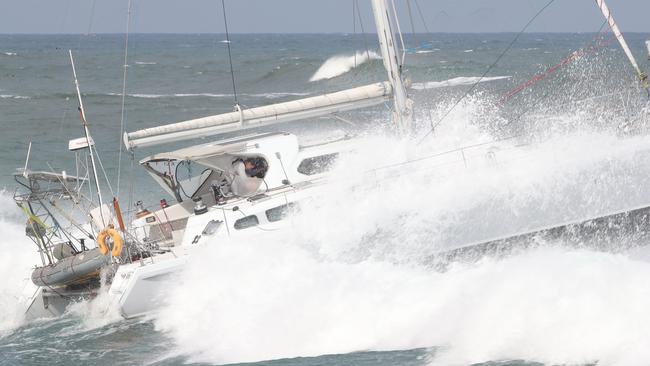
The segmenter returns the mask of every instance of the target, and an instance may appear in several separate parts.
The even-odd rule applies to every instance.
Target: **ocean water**
[[[38,255],[24,233],[24,219],[12,203],[14,170],[24,165],[29,141],[33,141],[30,169],[75,171],[67,140],[82,136],[67,50],[72,48],[90,127],[115,193],[119,151],[124,38],[119,35],[0,35],[0,188],[0,227],[2,231],[0,265],[0,365],[146,364],[150,365],[255,363],[265,365],[550,365],[563,364],[644,365],[650,362],[648,349],[650,293],[645,280],[650,273],[647,252],[618,250],[620,238],[611,238],[611,252],[597,252],[553,242],[503,258],[486,257],[470,263],[449,263],[444,272],[421,263],[446,245],[474,241],[650,203],[650,146],[648,97],[638,88],[633,71],[614,43],[590,50],[595,34],[525,34],[475,88],[470,89],[513,38],[514,34],[418,34],[433,47],[405,57],[416,108],[417,146],[392,136],[387,106],[343,114],[354,126],[330,118],[273,127],[313,138],[348,132],[362,135],[359,154],[337,164],[331,195],[296,217],[293,231],[265,235],[255,242],[236,242],[206,247],[170,285],[166,306],[147,318],[124,321],[114,314],[102,297],[74,305],[63,318],[23,322],[17,302]],[[135,35],[130,38],[125,119],[126,131],[230,111],[235,101],[223,35]],[[234,35],[231,42],[238,101],[245,106],[262,105],[385,80],[385,73],[370,34],[366,51],[362,35]],[[125,203],[130,189],[150,206],[167,196],[124,154],[120,196]],[[376,169],[415,154],[431,155],[446,151],[455,152],[404,167],[434,173],[434,179],[369,178],[358,169]],[[586,46],[588,52],[504,102],[503,95]],[[628,40],[643,69],[649,67],[643,46],[650,34],[628,34]],[[481,163],[485,151],[471,146],[504,139],[493,164]],[[162,148],[136,150],[135,161]],[[188,142],[164,146],[164,151],[186,146]],[[349,189],[359,182],[364,189]]]

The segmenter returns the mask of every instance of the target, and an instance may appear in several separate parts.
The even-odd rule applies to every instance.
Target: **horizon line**
[[[247,32],[230,32],[231,35],[358,35],[362,37],[363,33],[341,32]],[[125,35],[125,33],[115,32],[68,33],[62,32],[45,33],[35,32],[31,33],[19,32],[9,33],[0,31],[0,35],[40,35],[44,36],[65,35],[85,36],[102,35]],[[225,35],[225,32],[133,32],[129,35],[220,35]],[[517,31],[496,31],[474,32],[418,32],[414,33],[423,35],[430,34],[506,34],[520,33]],[[599,32],[591,31],[541,31],[537,32],[527,32],[523,34],[594,34]],[[627,31],[623,34],[650,34],[650,31]],[[374,32],[364,33],[367,35],[374,35]],[[412,34],[410,31],[408,34]]]

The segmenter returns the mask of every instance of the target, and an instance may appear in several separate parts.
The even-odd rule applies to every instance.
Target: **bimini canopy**
[[[299,150],[298,141],[295,135],[284,133],[264,133],[208,143],[169,152],[160,153],[147,157],[139,162],[145,169],[165,190],[176,198],[179,202],[183,200],[183,196],[190,197],[212,176],[223,177],[223,173],[231,171],[233,161],[238,158],[249,157],[263,157],[271,167],[265,179],[270,188],[279,184],[286,176],[281,174],[281,170],[273,167],[279,167],[284,163],[278,159],[283,159],[287,162],[293,162]],[[203,169],[192,169],[193,163],[201,165]]]
[[[227,155],[244,155],[252,149],[259,147],[260,143],[281,139],[285,139],[290,136],[292,141],[296,139],[293,135],[278,133],[266,133],[262,134],[250,135],[226,140],[222,140],[204,144],[192,146],[174,151],[155,154],[141,160],[139,164],[144,165],[151,163],[170,161],[193,161],[210,167],[219,169],[219,167],[209,163],[211,158]]]

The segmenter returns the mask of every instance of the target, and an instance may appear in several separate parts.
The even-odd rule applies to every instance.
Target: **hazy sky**
[[[86,33],[89,28],[92,33],[123,33],[125,29],[127,0],[0,0],[0,33]],[[352,31],[352,0],[226,0],[230,30],[234,33],[343,33]],[[523,26],[548,0],[418,0],[430,32],[490,32],[519,31]],[[133,0],[132,32],[145,33],[208,33],[223,32],[223,25],[220,0]],[[597,30],[603,21],[594,0],[556,0],[551,6],[534,24],[528,31],[551,32],[592,32]],[[609,5],[622,30],[630,32],[650,32],[650,0],[609,0]],[[371,13],[370,0],[358,0],[366,29],[374,30]],[[404,0],[397,0],[403,28],[410,28]],[[415,7],[415,2],[411,0],[417,31],[425,30]]]

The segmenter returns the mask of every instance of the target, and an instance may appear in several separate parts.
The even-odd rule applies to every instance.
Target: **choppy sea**
[[[360,155],[336,167],[338,179],[327,202],[297,221],[290,233],[263,236],[256,242],[216,243],[190,262],[188,269],[170,284],[166,306],[145,319],[125,320],[115,316],[100,299],[73,305],[63,318],[24,322],[17,300],[38,258],[33,244],[24,236],[24,218],[12,202],[14,169],[24,167],[29,141],[32,145],[29,169],[74,172],[73,155],[66,148],[69,139],[83,136],[67,50],[73,51],[90,129],[113,187],[122,197],[133,187],[136,197],[153,206],[165,195],[136,163],[147,154],[187,146],[190,142],[137,150],[133,170],[129,154],[122,155],[122,181],[117,185],[124,55],[124,35],[0,35],[0,252],[0,365],[174,365],[178,364],[347,365],[649,365],[650,316],[649,258],[643,250],[617,251],[618,238],[611,238],[611,251],[598,251],[552,242],[502,258],[489,256],[470,263],[449,263],[443,272],[420,261],[448,242],[474,241],[644,205],[650,203],[650,119],[648,99],[619,48],[609,39],[594,41],[595,34],[523,34],[498,63],[494,63],[516,35],[502,34],[417,34],[417,43],[407,37],[410,45],[427,44],[405,56],[418,133],[410,143],[391,135],[389,105],[342,114],[343,120],[328,118],[273,127],[314,138],[344,133],[361,134]],[[230,111],[236,101],[223,34],[174,35],[134,34],[129,39],[124,120],[126,131]],[[264,105],[380,81],[386,78],[373,36],[343,34],[283,35],[237,35],[231,41],[237,101],[244,106]],[[425,160],[407,168],[434,171],[436,180],[414,181],[384,178],[366,190],[347,190],[346,181],[358,179],[358,167],[376,167],[400,157],[412,157],[414,145],[429,156],[452,150],[450,159]],[[650,34],[627,34],[627,38],[642,68],[650,67],[644,45]],[[485,165],[472,148],[496,140],[509,142],[492,151],[493,163]],[[512,96],[503,97],[538,75],[543,75]]]

